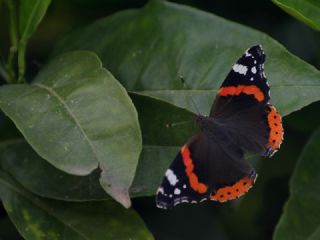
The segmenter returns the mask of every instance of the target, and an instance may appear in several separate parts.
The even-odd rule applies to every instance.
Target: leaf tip
[[[102,178],[100,179],[100,183],[104,190],[114,199],[118,202],[124,207],[128,209],[129,208],[131,207],[131,202],[128,189],[110,184],[105,182],[101,180]]]
[[[108,194],[109,192],[111,196],[123,206],[128,209],[129,208],[131,207],[131,202],[130,197],[128,191],[129,190],[119,189],[114,189],[112,188],[108,190]]]

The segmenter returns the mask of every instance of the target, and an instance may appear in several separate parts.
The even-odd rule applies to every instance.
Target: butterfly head
[[[208,128],[213,122],[214,121],[212,117],[209,117],[200,115],[196,115],[194,118],[195,123],[202,129],[203,129],[203,130]]]

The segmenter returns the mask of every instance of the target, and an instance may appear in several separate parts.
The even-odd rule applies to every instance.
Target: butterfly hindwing
[[[157,207],[165,209],[170,208],[180,203],[197,203],[208,198],[208,186],[204,183],[200,182],[194,172],[194,163],[191,157],[190,151],[187,145],[184,145],[181,149],[174,160],[171,165],[166,171],[161,184],[157,191],[156,200]]]
[[[253,183],[256,176],[255,172],[251,166],[243,159],[243,154],[241,150],[235,147],[228,150],[222,147],[214,141],[209,140],[206,136],[200,133],[183,146],[175,159],[167,171],[157,192],[156,202],[158,207],[167,209],[184,202],[193,203],[197,203],[206,200],[213,200],[222,202],[239,197],[249,190]],[[227,146],[233,143],[225,143]],[[226,191],[225,196],[221,193]],[[221,141],[224,144],[225,139]]]

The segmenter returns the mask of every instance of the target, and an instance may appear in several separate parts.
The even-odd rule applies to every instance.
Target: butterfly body
[[[250,189],[256,180],[257,174],[250,164],[244,158],[244,153],[251,153],[269,157],[279,149],[283,136],[281,117],[270,103],[269,88],[263,69],[265,56],[261,46],[254,46],[246,51],[244,55],[238,60],[222,84],[215,99],[209,116],[196,115],[194,119],[200,130],[198,134],[190,139],[181,149],[167,171],[158,190],[156,199],[158,207],[167,209],[182,202],[196,203],[206,200],[211,200],[223,202],[240,197]]]

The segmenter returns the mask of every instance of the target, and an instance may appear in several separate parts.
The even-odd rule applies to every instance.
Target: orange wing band
[[[184,163],[186,169],[185,170],[187,175],[189,179],[189,183],[192,189],[197,192],[202,194],[208,191],[208,186],[200,182],[199,182],[198,178],[193,171],[194,169],[194,165],[190,156],[190,151],[188,146],[186,145],[184,145],[181,149],[181,154],[183,159],[183,163]]]
[[[221,87],[219,90],[218,94],[221,96],[226,96],[230,95],[232,96],[239,95],[242,93],[248,95],[253,95],[257,101],[262,102],[264,99],[265,98],[263,93],[257,86],[253,85],[239,85],[237,86],[233,86]]]
[[[227,186],[219,189],[214,194],[210,196],[210,199],[215,201],[222,202],[223,202],[237,198],[245,194],[253,185],[257,177],[256,173],[255,176],[251,178],[247,176],[243,178],[231,186]]]
[[[268,147],[270,147],[274,150],[278,150],[279,149],[283,139],[283,133],[284,133],[282,125],[282,120],[280,115],[272,105],[269,105],[268,121],[269,129],[270,127],[269,140]]]

